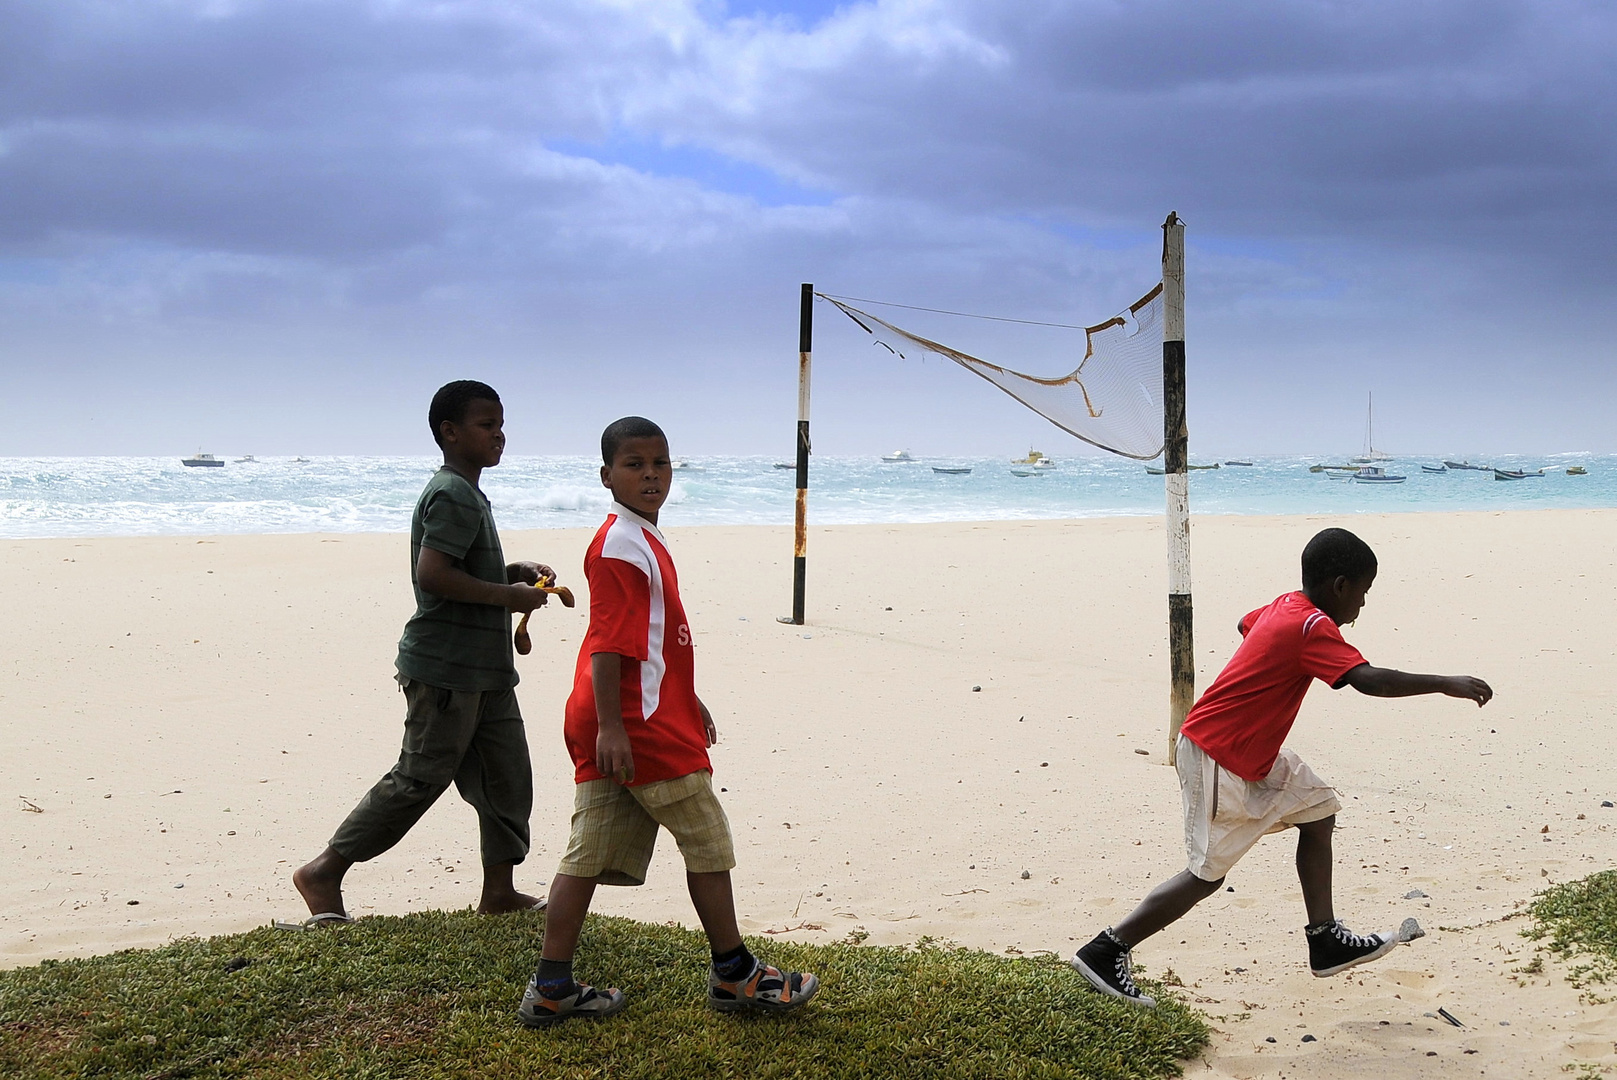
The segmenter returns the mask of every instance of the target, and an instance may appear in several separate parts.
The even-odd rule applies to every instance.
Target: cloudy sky
[[[789,453],[794,413],[798,283],[852,296],[1062,323],[1098,323],[1157,281],[1162,219],[1173,209],[1186,219],[1192,453],[1342,452],[1360,446],[1367,392],[1375,391],[1378,443],[1411,453],[1617,451],[1612,180],[1617,176],[1617,13],[1599,0],[873,0],[0,0],[0,454],[427,453],[425,403],[443,380],[482,377],[506,397],[513,453],[587,453],[603,422],[632,411],[663,419],[683,453]],[[941,361],[895,360],[824,304],[816,328],[815,428],[819,453],[999,453],[1078,446],[977,379]],[[915,327],[1037,374],[1071,370],[1082,339],[1068,333],[919,315]]]

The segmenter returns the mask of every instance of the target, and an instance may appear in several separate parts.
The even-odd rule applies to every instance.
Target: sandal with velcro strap
[[[533,1028],[549,1027],[573,1018],[586,1019],[599,1019],[619,1013],[626,1005],[625,995],[616,988],[600,989],[584,984],[574,984],[573,992],[560,998],[551,998],[539,991],[536,979],[531,978],[518,1009],[518,1019],[523,1025]]]
[[[784,1012],[796,1010],[806,1004],[819,990],[819,981],[814,974],[782,971],[774,967],[758,963],[750,975],[739,981],[726,981],[710,969],[707,1003],[710,1008],[722,1012]]]

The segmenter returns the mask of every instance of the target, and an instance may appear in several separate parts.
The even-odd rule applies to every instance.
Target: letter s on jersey
[[[678,644],[683,647],[691,646],[692,640],[688,624],[681,624],[678,629]]]

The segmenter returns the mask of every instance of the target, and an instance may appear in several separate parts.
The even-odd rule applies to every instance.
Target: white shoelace
[[[1343,944],[1356,948],[1375,948],[1381,943],[1380,937],[1372,936],[1358,935],[1349,930],[1338,920],[1333,926],[1332,933]]]
[[[1138,989],[1132,978],[1132,971],[1130,955],[1127,951],[1118,955],[1116,967],[1118,980],[1121,987],[1129,996],[1134,997],[1140,996]]]

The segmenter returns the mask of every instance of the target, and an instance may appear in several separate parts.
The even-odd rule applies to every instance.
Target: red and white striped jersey
[[[564,733],[578,783],[603,778],[593,764],[598,730],[591,658],[595,653],[614,653],[622,657],[621,708],[635,763],[635,786],[711,769],[704,727],[694,687],[694,653],[691,633],[678,590],[677,574],[663,536],[654,525],[615,501],[587,550],[583,564],[589,591],[589,625],[576,664],[574,687],[566,705]]]

